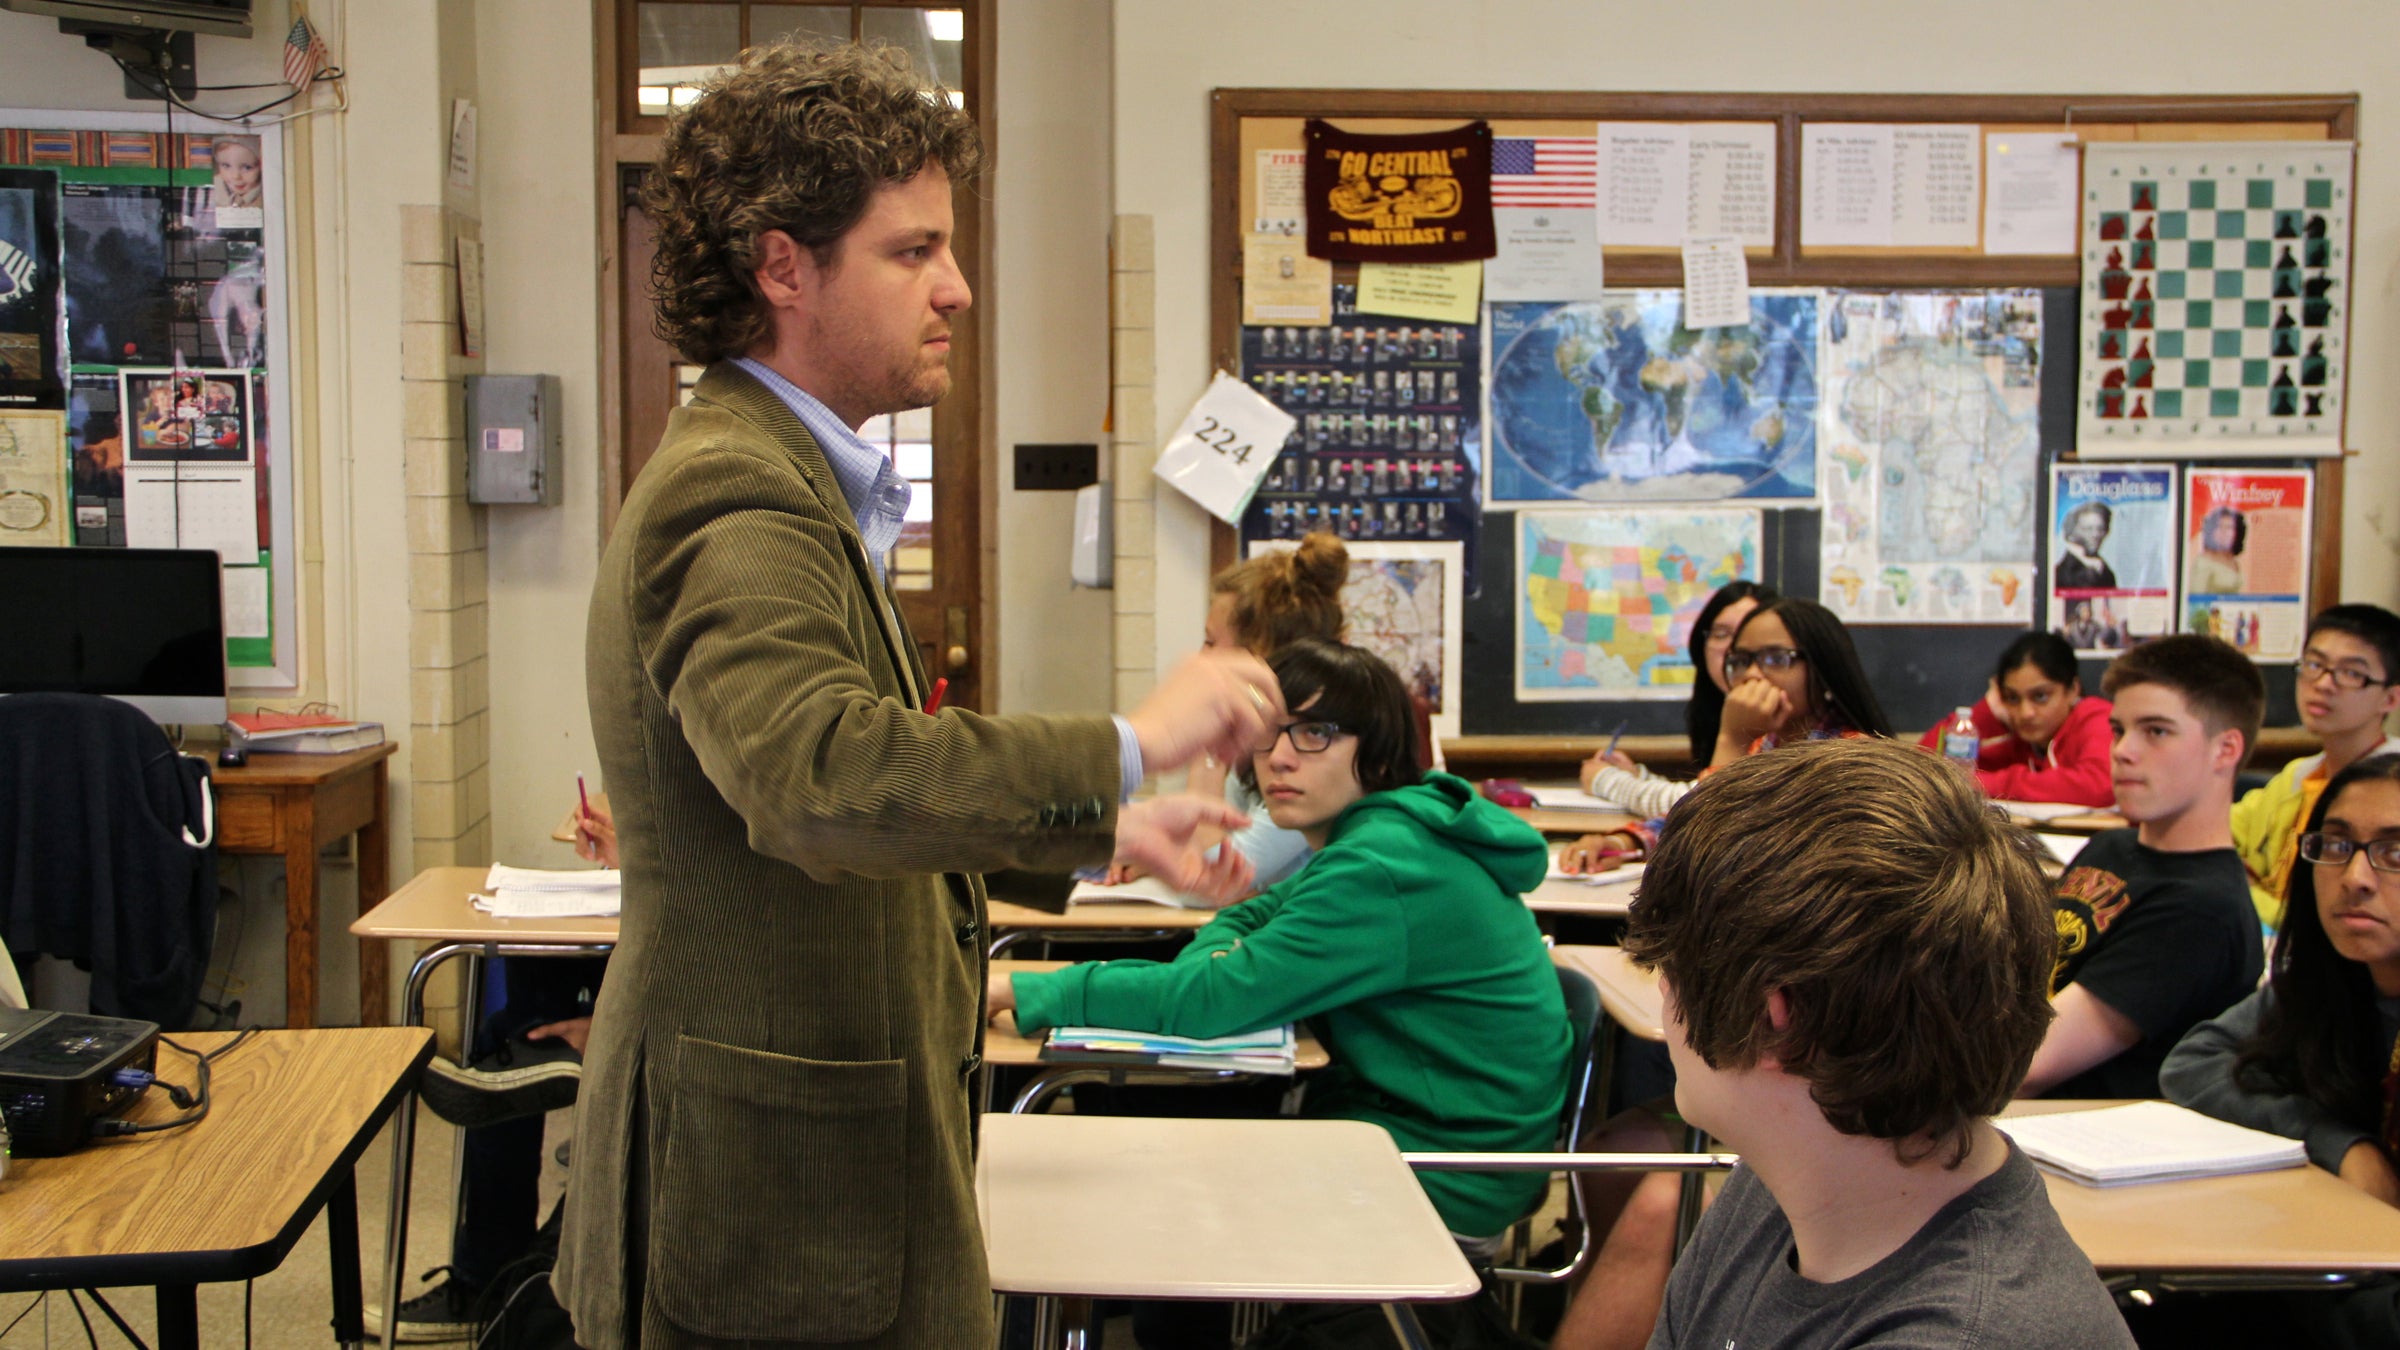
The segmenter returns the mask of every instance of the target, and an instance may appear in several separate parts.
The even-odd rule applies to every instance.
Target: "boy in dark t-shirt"
[[[1676,1066],[1679,1110],[1743,1156],[1670,1278],[1650,1350],[1830,1350],[1887,1345],[2109,1350],[2134,1344],[2087,1260],[2064,1230],[2030,1161],[1991,1125],[2042,1040],[2054,947],[2052,907],[2029,837],[1986,809],[1973,782],[1941,761],[1885,739],[1807,742],[1749,758],[1713,774],[1674,807],[1627,923],[1625,951],[1660,976],[1666,1044]]]
[[[2257,736],[2264,705],[2264,684],[2246,656],[2216,638],[2174,634],[2137,647],[2111,664],[2103,683],[2112,704],[2112,774],[2120,811],[2134,827],[2101,834],[2088,844],[2056,886],[2057,957],[2051,985],[2057,1014],[2019,1094],[2082,1098],[2157,1097],[2159,1066],[2185,1031],[2223,1012],[2256,986],[2263,967],[2263,944],[2229,823],[2235,775]]]

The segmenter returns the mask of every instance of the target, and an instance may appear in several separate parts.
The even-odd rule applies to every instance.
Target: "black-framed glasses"
[[[2386,838],[2363,842],[2322,832],[2311,832],[2302,835],[2299,841],[2299,855],[2309,863],[2330,866],[2346,866],[2357,853],[2363,850],[2372,869],[2384,873],[2400,873],[2400,837]]]
[[[1312,720],[1288,723],[1277,729],[1274,735],[1266,740],[1262,750],[1271,750],[1276,742],[1288,734],[1295,751],[1302,753],[1319,753],[1327,750],[1335,738],[1347,730],[1335,721]]]
[[[1739,680],[1754,666],[1767,673],[1781,673],[1806,660],[1805,653],[1796,648],[1781,646],[1758,649],[1734,649],[1727,654],[1724,664],[1728,682]]]
[[[2349,691],[2359,691],[2375,685],[2390,685],[2393,681],[2386,679],[2377,679],[2358,667],[2329,664],[2313,656],[2304,655],[2296,665],[2297,678],[2303,683],[2313,683],[2325,675],[2331,674],[2337,687]]]

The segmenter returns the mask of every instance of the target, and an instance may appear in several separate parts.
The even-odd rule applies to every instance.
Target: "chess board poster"
[[[2085,150],[2078,454],[2082,459],[2340,454],[2347,358],[2353,142],[2166,143],[2094,143]]]

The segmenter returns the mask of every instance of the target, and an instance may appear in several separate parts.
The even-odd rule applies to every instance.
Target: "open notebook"
[[[1039,1054],[1044,1062],[1174,1067],[1238,1071],[1283,1076],[1295,1074],[1297,1039],[1290,1023],[1252,1033],[1212,1038],[1198,1038],[1084,1026],[1064,1026],[1051,1029]]]
[[[2042,1167],[2088,1186],[2107,1186],[2223,1175],[2306,1165],[2306,1153],[2302,1142],[2224,1122],[2168,1102],[2148,1101],[2114,1107],[2003,1118],[1994,1122]]]

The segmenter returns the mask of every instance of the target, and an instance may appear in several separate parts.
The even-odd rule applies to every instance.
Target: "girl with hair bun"
[[[1264,551],[1219,573],[1211,583],[1211,601],[1203,629],[1204,649],[1241,648],[1265,660],[1299,639],[1340,642],[1345,624],[1339,598],[1348,575],[1349,557],[1339,538],[1320,531],[1303,537],[1295,549]],[[1187,791],[1199,796],[1221,796],[1251,817],[1251,825],[1230,835],[1229,843],[1251,861],[1257,888],[1263,890],[1297,871],[1310,855],[1309,843],[1297,832],[1275,826],[1255,788],[1245,784],[1212,758],[1205,758],[1188,770]],[[1112,884],[1134,879],[1140,872],[1120,863],[1107,873]]]

